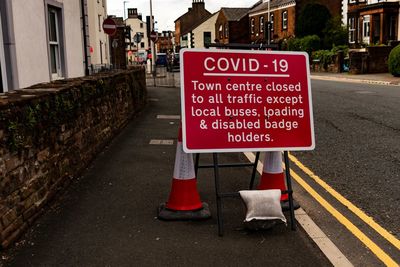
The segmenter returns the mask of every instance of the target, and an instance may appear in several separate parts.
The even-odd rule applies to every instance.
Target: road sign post
[[[184,150],[189,153],[214,152],[307,150],[311,150],[315,147],[314,136],[311,92],[308,59],[308,54],[300,52],[256,51],[184,49],[181,52],[181,82],[183,142]]]

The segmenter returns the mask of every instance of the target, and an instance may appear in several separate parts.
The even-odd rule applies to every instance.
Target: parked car
[[[167,66],[167,54],[165,53],[157,53],[156,58],[156,65],[159,66]]]
[[[168,56],[168,60],[167,71],[172,71],[181,69],[180,68],[180,62],[179,53],[172,53]]]

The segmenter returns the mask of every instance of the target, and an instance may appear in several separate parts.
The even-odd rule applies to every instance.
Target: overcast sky
[[[174,21],[179,17],[188,11],[188,9],[192,4],[192,0],[152,0],[153,12],[153,16],[157,22],[156,27],[158,31],[167,30],[174,30]],[[138,8],[138,13],[142,13],[144,22],[146,16],[150,14],[150,0],[132,0],[128,1],[120,0],[107,0],[107,11],[109,15],[124,16],[124,1],[126,8]],[[205,6],[208,11],[212,13],[216,12],[222,7],[249,7],[258,1],[256,0],[205,0]]]

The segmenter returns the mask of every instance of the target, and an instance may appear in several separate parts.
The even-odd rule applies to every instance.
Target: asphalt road
[[[400,114],[400,87],[313,80],[312,85],[316,147],[315,151],[293,153],[298,159],[334,189],[359,208],[399,240],[400,230],[399,222],[400,214]],[[383,263],[374,259],[375,255],[366,249],[360,241],[351,237],[351,233],[342,227],[335,225],[335,219],[306,197],[306,193],[297,188],[298,196],[302,205],[306,205],[305,209],[318,224],[325,225],[324,229],[331,236],[349,259],[356,265],[361,265],[367,263],[374,265]],[[375,239],[375,230],[365,226],[344,207],[339,210],[379,245],[395,260],[399,260],[399,252],[385,240]],[[324,190],[319,189],[322,195]]]

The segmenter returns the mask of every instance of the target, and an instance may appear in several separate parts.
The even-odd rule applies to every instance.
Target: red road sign
[[[309,66],[307,53],[297,52],[226,50],[182,49],[180,54],[181,62],[181,91],[183,140],[184,150],[189,153],[206,152],[262,151],[301,150],[312,150],[315,146]]]
[[[150,39],[154,42],[156,42],[158,38],[158,36],[157,32],[153,31],[150,33]]]
[[[115,22],[112,18],[108,18],[103,21],[103,25],[102,26],[105,33],[112,36],[113,35],[116,33],[117,27],[116,23]]]

